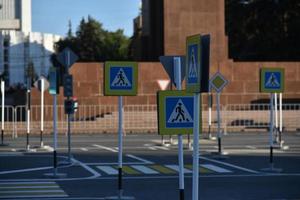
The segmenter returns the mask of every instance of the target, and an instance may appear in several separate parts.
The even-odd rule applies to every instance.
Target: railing
[[[221,127],[224,132],[228,132],[257,130],[267,130],[269,125],[269,104],[229,104],[231,105],[221,106],[221,116],[222,120]],[[72,133],[106,133],[117,132],[118,124],[118,107],[115,105],[79,105],[78,111],[71,117],[71,125]],[[124,129],[126,133],[135,132],[157,132],[157,105],[124,105]],[[19,106],[15,107],[9,106],[5,106],[5,114],[4,133],[12,133],[13,136],[17,136],[17,134],[26,133],[27,129],[26,114],[26,106]],[[283,129],[290,131],[294,131],[300,129],[300,104],[283,104]],[[31,106],[30,125],[30,133],[36,134],[40,133],[41,122],[40,117],[41,111],[39,106]],[[51,133],[53,125],[53,117],[52,119],[53,107],[47,104],[44,108],[44,133]],[[67,117],[64,113],[64,107],[60,104],[57,108],[58,118],[57,125],[59,133],[66,133],[67,129]],[[202,127],[205,133],[208,129],[208,109],[207,105],[202,105]],[[216,107],[213,107],[211,115],[212,123],[211,130],[216,131],[217,124]]]

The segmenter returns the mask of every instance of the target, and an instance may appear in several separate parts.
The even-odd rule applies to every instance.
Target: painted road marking
[[[204,160],[216,163],[221,164],[225,166],[226,166],[237,169],[239,170],[248,172],[258,174],[256,173],[260,173],[259,172],[249,169],[235,165],[223,162],[217,160],[211,159],[201,156],[199,156],[199,158]]]
[[[158,171],[163,174],[176,174],[176,171],[172,170],[161,165],[152,165],[150,166],[153,170],[154,169]]]
[[[81,151],[87,152],[89,150],[86,148],[80,148]]]
[[[33,198],[52,197],[68,197],[68,195],[54,182],[11,182],[9,183],[0,183],[0,199],[14,198]]]
[[[201,167],[201,164],[199,168],[200,173],[212,173],[215,171],[212,171],[206,168]],[[185,169],[186,168],[190,170],[194,169],[193,168],[193,167],[190,163],[189,165],[185,165]]]
[[[33,168],[27,169],[13,170],[0,172],[0,175],[6,174],[19,173],[34,171],[45,170],[53,168],[54,167],[50,167],[50,166],[48,167]]]
[[[154,148],[162,150],[167,150],[165,151],[171,150],[169,148],[160,146],[157,146]]]
[[[117,175],[118,173],[118,172],[115,168],[108,166],[97,166],[97,168],[109,175]]]
[[[167,174],[171,175],[172,174],[178,174],[179,170],[179,166],[174,164],[173,166],[172,164],[166,165],[150,165],[135,164],[131,165],[127,165],[122,167],[124,174],[131,175],[152,175]],[[203,164],[199,166],[200,173],[206,174],[219,173],[232,173],[232,171],[212,164]],[[116,175],[118,174],[117,165],[98,165],[100,166],[96,166],[96,168],[108,175]],[[185,165],[184,172],[184,173],[189,174],[193,173],[192,172],[192,165]]]
[[[232,173],[232,171],[219,167],[211,164],[203,164],[199,165],[201,166],[215,172],[220,173]]]
[[[106,147],[101,145],[93,144],[93,146],[98,148],[101,149],[116,153],[118,152],[118,151],[112,148]]]
[[[179,172],[179,166],[177,165],[164,165],[167,167],[177,172]],[[188,169],[184,168],[184,173],[192,173],[192,171]]]
[[[145,174],[159,174],[159,172],[155,171],[152,169],[142,165],[132,165],[134,166],[130,166],[139,171],[140,171]]]
[[[137,160],[143,162],[145,164],[152,164],[154,163],[150,161],[136,156],[129,154],[126,155],[126,156]]]
[[[123,166],[122,169],[124,173],[131,175],[135,175],[142,174],[140,172],[134,169],[129,166]]]

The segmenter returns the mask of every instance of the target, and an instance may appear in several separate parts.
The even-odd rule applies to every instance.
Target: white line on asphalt
[[[207,169],[211,170],[215,172],[222,173],[232,173],[232,171],[213,165],[209,164],[202,164],[199,166],[201,166]]]
[[[102,175],[99,173],[98,172],[87,165],[83,163],[78,160],[77,160],[74,158],[72,158],[72,160],[74,163],[78,163],[80,165],[85,169],[91,173],[93,174],[93,176],[89,178],[96,178]]]
[[[87,152],[89,150],[86,148],[80,148],[81,151],[83,151]]]
[[[166,167],[178,172],[179,172],[179,166],[177,165],[165,165]],[[184,173],[192,173],[192,171],[184,168]]]
[[[59,189],[61,188],[57,185],[54,185],[50,186],[44,185],[46,186],[0,186],[0,190],[9,189],[39,189],[43,188],[45,189],[50,188],[54,188]]]
[[[259,172],[249,169],[235,165],[231,164],[216,160],[207,158],[202,156],[199,156],[199,158],[204,160],[220,164],[234,168],[240,170],[248,172],[258,174],[256,173],[260,173]]]
[[[0,153],[0,157],[4,157],[15,156],[21,156],[24,154],[21,152],[7,152],[3,153]]]
[[[248,146],[245,147],[251,149],[256,149],[256,147],[248,145]]]
[[[14,182],[0,183],[0,187],[2,185],[25,185],[40,184],[47,184],[45,185],[53,184],[57,184],[54,182],[43,182],[37,181],[39,182]]]
[[[67,197],[63,198],[59,197],[54,199],[47,198],[48,197],[50,196],[48,196],[45,198],[42,199],[45,200],[105,200],[105,198],[103,197]],[[55,197],[54,195],[53,197]]]
[[[154,147],[149,147],[147,148],[154,151],[158,150]]]
[[[165,151],[171,150],[169,148],[160,146],[155,146],[156,149],[167,150]]]
[[[131,167],[145,174],[158,174],[160,173],[156,171],[149,168],[145,166],[139,165],[132,165]]]
[[[118,172],[115,168],[108,166],[97,166],[97,168],[109,175],[117,175],[118,173]]]
[[[98,147],[100,149],[106,150],[112,152],[117,153],[118,151],[112,148],[106,147],[101,145],[93,144],[94,147]]]
[[[58,190],[25,190],[17,191],[19,190],[9,191],[0,191],[0,194],[10,194],[14,193],[12,194],[19,193],[33,193],[34,196],[34,193],[46,193],[44,194],[53,193],[64,193],[64,191],[60,189]],[[11,196],[14,197],[16,196]]]
[[[27,169],[13,170],[0,172],[0,175],[7,174],[19,173],[26,172],[34,171],[45,170],[53,168],[54,167],[40,167],[38,168],[31,168]]]
[[[145,164],[152,164],[154,163],[150,161],[136,156],[129,154],[126,155],[126,156],[137,160],[143,162]]]
[[[20,198],[43,198],[43,200],[44,200],[44,197],[52,197],[56,199],[54,200],[60,200],[55,197],[68,197],[68,195],[64,194],[56,194],[52,195],[50,194],[46,194],[44,195],[33,195],[35,196],[29,195],[24,195],[12,196],[14,197],[10,196],[0,196],[0,199],[5,199]],[[69,200],[69,198],[64,199],[67,200]],[[50,200],[52,199],[47,199]]]
[[[104,166],[109,165],[118,165],[118,162],[107,162],[105,163],[84,163],[87,165],[92,166],[97,165],[101,166],[106,165]],[[146,163],[136,162],[124,162],[123,165],[133,165],[144,164]]]

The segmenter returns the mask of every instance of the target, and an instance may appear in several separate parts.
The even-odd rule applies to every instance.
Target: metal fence
[[[268,129],[269,123],[269,104],[229,104],[231,105],[221,106],[221,116],[222,120],[221,125],[223,132],[229,132],[259,130],[263,131]],[[72,133],[94,133],[117,132],[118,124],[118,109],[117,105],[79,105],[78,110],[71,119],[71,125]],[[157,105],[124,105],[124,129],[126,133],[133,132],[157,132]],[[26,106],[19,106],[15,107],[9,106],[5,106],[5,120],[4,129],[6,134],[11,132],[14,137],[18,134],[25,133],[27,129],[26,114]],[[283,129],[290,131],[294,131],[300,129],[300,104],[283,104]],[[30,133],[40,133],[41,122],[40,117],[41,113],[40,106],[31,106],[30,125]],[[52,116],[53,110],[53,106],[47,105],[44,108],[44,133],[52,133],[53,121]],[[64,113],[64,107],[60,104],[57,108],[58,112],[58,133],[66,133],[67,129],[67,117]],[[202,127],[204,131],[208,131],[208,105],[202,105]],[[212,121],[211,130],[216,132],[217,126],[217,121],[216,108],[213,106],[211,115]]]

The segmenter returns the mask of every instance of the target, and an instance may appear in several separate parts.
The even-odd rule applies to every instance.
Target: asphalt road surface
[[[15,139],[5,136],[5,143],[10,145],[0,147],[0,199],[39,199],[48,200],[56,199],[83,200],[104,199],[108,197],[117,195],[118,151],[117,135],[111,134],[103,134],[99,135],[73,135],[71,149],[72,154],[71,163],[68,163],[68,154],[67,137],[61,134],[58,139],[58,173],[62,176],[54,178],[46,174],[53,173],[53,138],[49,135],[44,137],[44,148],[38,148],[40,144],[38,136],[30,136],[31,151],[24,151],[26,146],[26,139],[23,135]],[[200,143],[200,154],[199,199],[208,200],[220,199],[224,200],[235,199],[248,200],[270,199],[274,200],[293,199],[300,199],[300,133],[284,133],[284,148],[275,148],[274,153],[274,167],[283,170],[279,173],[267,172],[261,169],[269,167],[269,156],[268,133],[241,133],[225,135],[222,139],[223,151],[229,154],[220,158],[213,153],[218,151],[217,141],[201,138]],[[174,200],[179,199],[178,182],[178,157],[177,140],[174,135],[170,145],[168,136],[164,138],[167,145],[162,145],[161,136],[153,134],[137,134],[124,136],[123,161],[123,181],[124,195],[134,197],[138,200]],[[185,138],[184,162],[185,166],[185,199],[192,199],[192,150],[188,148],[186,136]]]

